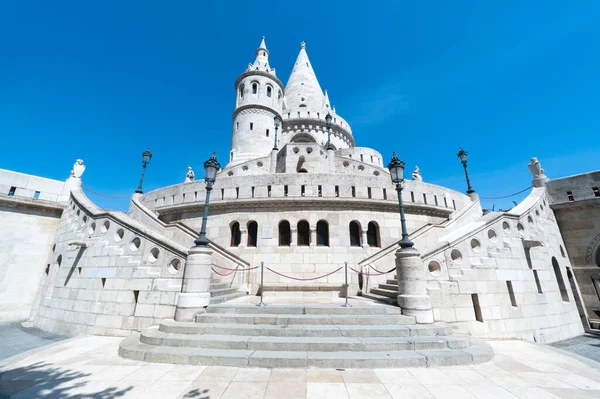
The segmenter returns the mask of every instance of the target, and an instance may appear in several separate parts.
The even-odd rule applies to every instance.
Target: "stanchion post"
[[[256,305],[258,306],[263,307],[267,306],[265,305],[263,300],[264,294],[264,262],[261,262],[261,274],[260,293],[261,291],[260,299],[260,303]]]
[[[349,263],[345,262],[345,304],[341,306],[344,307],[351,307],[348,302],[348,293],[349,289],[348,280],[348,264]]]

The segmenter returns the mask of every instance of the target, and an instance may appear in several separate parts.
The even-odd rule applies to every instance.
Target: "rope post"
[[[260,299],[260,303],[255,306],[264,307],[266,306],[266,305],[263,300],[264,294],[264,262],[261,261],[261,274],[260,293],[261,291]]]
[[[348,264],[349,263],[345,262],[345,304],[342,305],[342,307],[351,307],[348,302],[348,293],[349,289],[348,280]]]

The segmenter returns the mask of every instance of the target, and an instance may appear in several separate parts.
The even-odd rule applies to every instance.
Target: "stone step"
[[[386,283],[389,284],[397,286],[398,284],[397,280],[395,279],[390,279],[386,280]]]
[[[371,293],[391,298],[396,299],[398,295],[398,293],[397,288],[395,291],[393,290],[384,289],[380,288],[372,288],[370,291]]]
[[[233,293],[220,296],[214,296],[210,298],[210,304],[213,305],[219,304],[238,298],[245,296],[246,294],[238,291]]]
[[[378,288],[397,292],[398,290],[398,285],[396,284],[379,284]]]
[[[403,325],[320,325],[303,324],[293,325],[252,324],[212,323],[178,322],[166,320],[159,324],[159,330],[166,333],[183,334],[198,334],[240,336],[268,336],[291,337],[398,337],[421,336],[442,336],[451,335],[451,329],[448,325],[440,324],[416,325],[417,324]]]
[[[391,306],[398,306],[397,299],[396,297],[392,298],[385,296],[380,295],[371,292],[367,293],[362,293],[361,296],[365,298],[371,299]]]
[[[220,282],[211,282],[209,287],[209,291],[220,289],[232,288],[230,283]]]
[[[282,305],[270,304],[264,307],[260,307],[253,304],[224,304],[222,305],[215,305],[207,307],[207,313],[261,314],[278,314],[301,315],[386,315],[401,316],[401,311],[399,307],[376,304],[370,306],[360,305],[354,305],[350,307],[345,307],[333,305]]]
[[[210,289],[211,296],[223,296],[235,293],[238,291],[237,287],[225,287],[227,288]]]
[[[414,318],[397,315],[394,317],[382,317],[379,315],[321,315],[279,314],[257,313],[253,314],[217,313],[205,313],[196,316],[196,323],[208,323],[225,324],[229,323],[244,324],[279,325],[285,326],[290,325],[393,325],[403,325],[414,324]]]
[[[215,349],[163,346],[148,345],[140,342],[138,335],[133,335],[122,341],[119,347],[119,356],[140,361],[182,364],[245,367],[286,367],[368,368],[434,367],[439,366],[474,364],[490,360],[494,356],[490,346],[485,344],[474,345],[464,349],[448,349],[385,351],[364,352],[356,351],[325,352],[319,351],[275,351],[232,349]]]
[[[292,337],[258,336],[233,336],[177,334],[167,333],[160,331],[156,327],[143,331],[140,337],[140,342],[149,345],[196,348],[266,350],[273,351],[321,351],[325,352],[342,351],[384,351],[450,349],[458,349],[470,347],[470,336],[441,336],[431,337],[425,336],[376,338],[372,337]]]

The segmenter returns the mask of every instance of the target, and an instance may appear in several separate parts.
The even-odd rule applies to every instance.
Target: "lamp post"
[[[274,118],[275,131],[274,144],[273,150],[278,150],[278,143],[277,139],[278,133],[278,128],[280,127],[281,123],[281,119],[279,115],[275,115]]]
[[[409,240],[406,226],[406,222],[402,199],[402,183],[404,180],[404,171],[405,163],[398,158],[394,151],[392,159],[388,167],[391,177],[392,183],[396,185],[396,190],[398,194],[402,234],[402,238],[399,244],[402,249],[412,248],[414,244],[413,242]]]
[[[140,180],[139,185],[136,191],[135,190],[136,193],[143,194],[142,188],[145,171],[146,168],[150,161],[152,157],[152,155],[149,149],[148,149],[142,153],[142,171]]]
[[[331,145],[330,136],[331,138],[331,130],[332,116],[328,113],[325,118],[326,122],[326,126],[328,134],[328,137],[326,149],[327,150],[333,149]]]
[[[457,155],[461,162],[463,166],[465,173],[468,188],[466,192],[467,194],[471,194],[475,193],[475,191],[471,186],[467,168],[467,157],[468,153],[460,147],[459,151]]]
[[[217,160],[215,152],[213,153],[209,159],[204,162],[205,174],[206,192],[201,229],[199,238],[194,241],[195,245],[199,247],[207,247],[209,242],[206,236],[206,227],[207,221],[210,196],[211,191],[216,180],[216,175],[220,168],[220,165]]]

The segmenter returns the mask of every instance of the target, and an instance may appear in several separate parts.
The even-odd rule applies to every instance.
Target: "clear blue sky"
[[[481,196],[502,196],[529,186],[528,158],[538,156],[550,178],[600,169],[600,1],[526,2],[303,1],[299,2],[119,1],[19,1],[0,3],[0,168],[65,180],[75,159],[82,158],[87,166],[83,185],[109,195],[129,195],[137,188],[142,151],[148,146],[154,155],[146,174],[145,191],[182,182],[189,163],[201,178],[203,161],[215,150],[224,165],[229,150],[235,79],[254,59],[254,52],[264,34],[271,55],[270,62],[285,85],[302,41],[307,41],[307,50],[322,87],[328,89],[332,103],[353,128],[357,145],[375,148],[388,160],[395,149],[411,171],[418,164],[426,181],[465,191],[464,175],[456,154],[460,145],[469,151],[469,167],[474,187]],[[89,196],[102,207],[127,209],[127,200]],[[510,200],[483,200],[483,206],[510,207]]]

